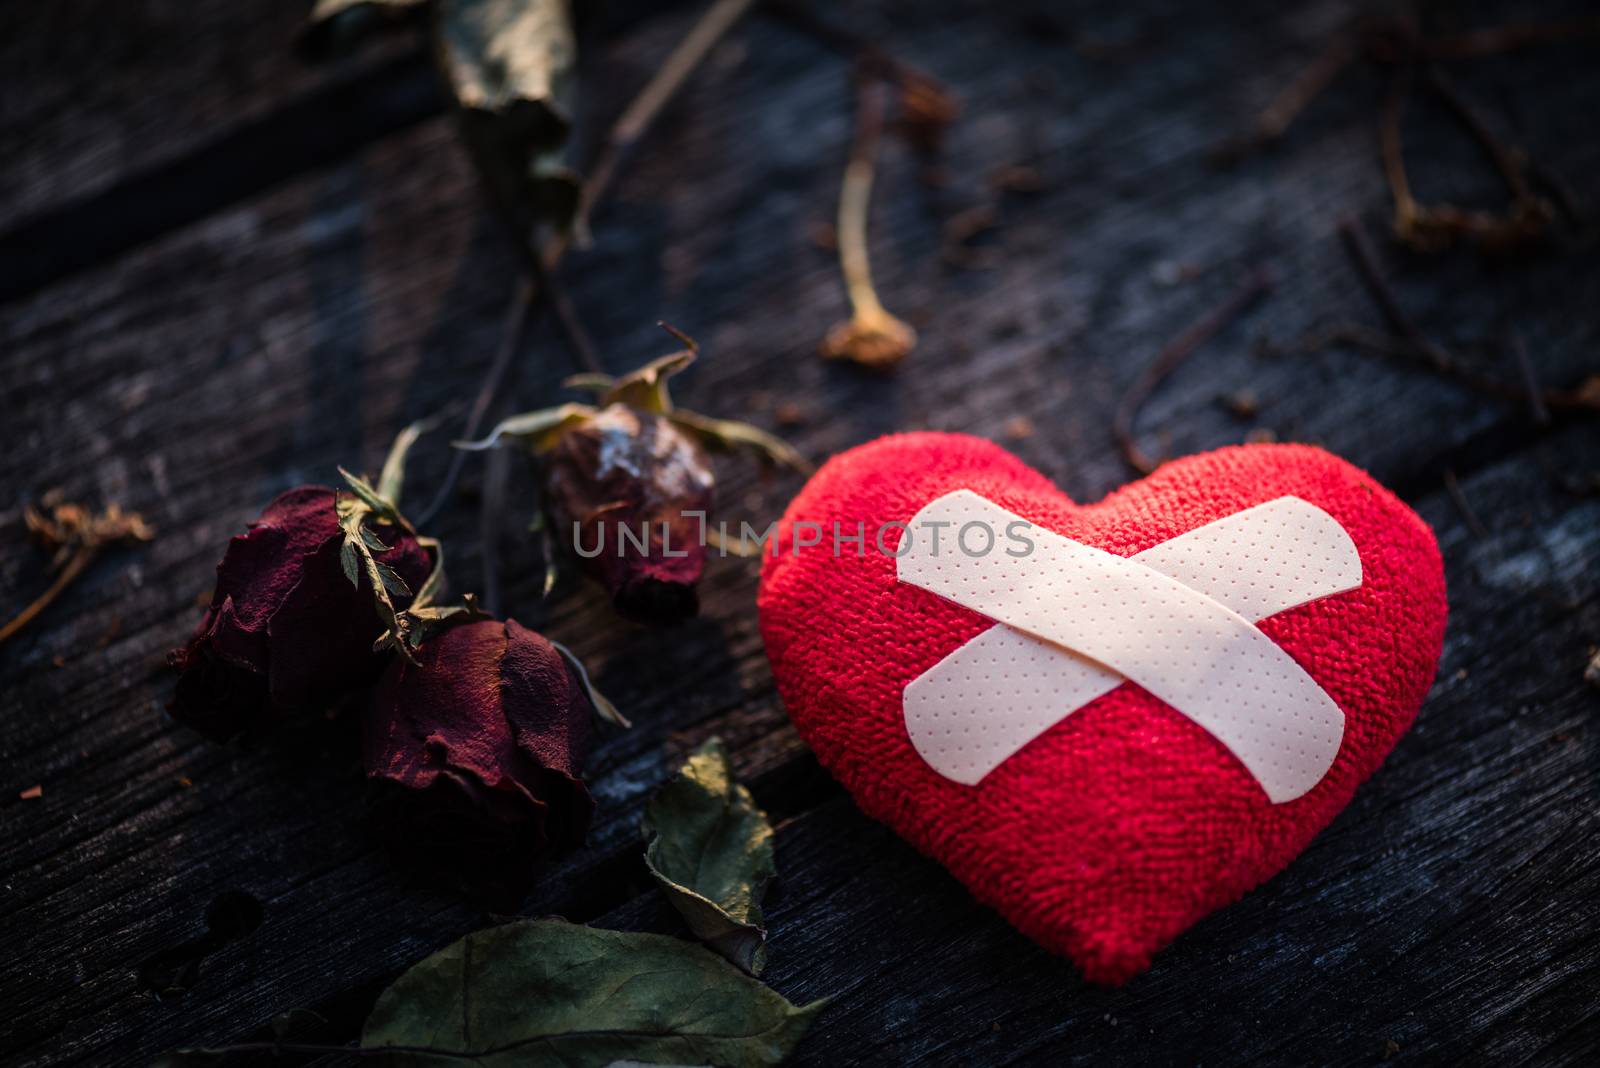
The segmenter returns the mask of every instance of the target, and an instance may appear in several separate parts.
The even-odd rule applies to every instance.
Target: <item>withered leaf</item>
[[[462,135],[496,206],[523,239],[539,221],[563,228],[571,224],[579,203],[579,180],[561,161],[570,130],[575,80],[576,47],[567,0],[441,0],[437,16],[437,53],[442,72],[459,107]]]
[[[363,1048],[422,1047],[439,1053],[395,1052],[391,1064],[432,1068],[444,1057],[469,1058],[481,1068],[515,1068],[547,1064],[583,1068],[627,1062],[748,1068],[777,1064],[790,1054],[825,1001],[797,1006],[698,945],[662,935],[608,931],[549,919],[516,922],[473,933],[413,966],[380,996],[364,1026]]]
[[[550,446],[564,429],[595,414],[596,409],[587,405],[568,403],[556,407],[508,417],[495,426],[485,438],[474,441],[458,441],[453,443],[456,448],[471,451],[481,451],[498,446],[502,438],[525,439],[535,451],[542,451]]]
[[[562,657],[581,683],[598,717],[604,721],[625,729],[631,728],[632,724],[602,692],[593,683],[586,668],[580,659],[562,643],[551,641],[551,645]],[[547,585],[550,578],[547,574]]]
[[[363,525],[360,529],[360,535],[366,546],[375,552],[384,552],[389,550],[391,547],[383,543],[376,533]]]
[[[647,864],[674,907],[697,936],[713,949],[753,974],[759,974],[765,963],[765,936],[760,901],[775,870],[771,825],[746,788],[733,780],[726,752],[719,738],[712,738],[702,745],[647,805],[644,820],[645,832],[651,836],[646,854]]]
[[[814,468],[796,449],[780,438],[748,423],[732,420],[718,419],[683,409],[674,409],[668,417],[680,428],[690,432],[705,448],[717,452],[752,451],[761,462],[787,467],[807,474]]]
[[[375,489],[376,495],[386,501],[398,512],[404,483],[406,464],[410,451],[421,436],[436,426],[439,420],[432,418],[415,421],[405,427],[392,443]]]
[[[359,579],[361,564],[359,551],[351,537],[347,533],[341,545],[340,557],[343,573],[353,586],[359,588]]]

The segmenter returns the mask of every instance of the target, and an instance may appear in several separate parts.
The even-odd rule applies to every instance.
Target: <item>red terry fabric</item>
[[[863,809],[951,870],[978,897],[1043,946],[1072,958],[1090,980],[1118,984],[1146,968],[1154,954],[1196,921],[1279,872],[1341,810],[1411,724],[1436,671],[1447,613],[1442,564],[1433,534],[1418,516],[1364,472],[1319,448],[1297,445],[1238,446],[1179,460],[1089,506],[1076,505],[1038,473],[996,445],[968,436],[920,433],[887,437],[841,454],[824,466],[790,504],[763,569],[759,601],[762,632],[780,693],[799,731]],[[960,487],[970,489],[1047,529],[1124,557],[1255,504],[1292,494],[1326,510],[1349,532],[1362,558],[1362,587],[1278,614],[1259,623],[1337,702],[1347,718],[1343,745],[1331,770],[1309,794],[1275,806],[1241,764],[1200,726],[1129,682],[1056,724],[972,787],[945,780],[923,762],[908,740],[901,703],[905,685],[992,624],[991,620],[896,579],[894,559],[871,549],[879,525],[906,522],[926,503]],[[847,536],[866,523],[868,551],[859,557],[848,542],[836,558],[830,549],[834,522]],[[821,522],[824,544],[794,552],[796,520]]]

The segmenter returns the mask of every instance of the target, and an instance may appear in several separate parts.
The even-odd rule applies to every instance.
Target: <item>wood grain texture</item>
[[[1600,861],[1595,860],[1597,695],[1580,677],[1600,633],[1600,498],[1573,492],[1600,467],[1600,429],[1570,418],[1543,429],[1520,408],[1349,350],[1262,356],[1257,340],[1286,342],[1337,321],[1379,322],[1337,242],[1338,218],[1356,212],[1381,237],[1387,204],[1374,143],[1380,76],[1351,71],[1273,152],[1220,172],[1205,159],[1315,53],[1342,6],[1136,4],[1019,10],[946,0],[849,12],[957,88],[965,106],[934,190],[898,143],[886,148],[871,225],[875,271],[886,305],[917,324],[923,343],[896,379],[869,379],[815,358],[816,341],[845,310],[831,254],[811,237],[830,217],[851,129],[847,66],[775,22],[754,20],[725,43],[626,172],[589,249],[567,261],[573,297],[615,371],[662,351],[658,317],[695,334],[706,354],[677,392],[684,405],[775,425],[778,404],[799,405],[803,422],[784,433],[817,459],[894,429],[958,429],[999,439],[1083,500],[1129,477],[1110,440],[1110,409],[1158,349],[1262,264],[1279,278],[1274,296],[1197,353],[1151,401],[1138,425],[1147,447],[1173,455],[1237,441],[1256,428],[1328,446],[1397,488],[1440,533],[1453,610],[1439,681],[1414,730],[1348,810],[1282,876],[1190,932],[1126,989],[1096,990],[971,901],[952,878],[856,811],[787,726],[759,645],[752,564],[714,561],[703,588],[703,618],[670,634],[627,627],[576,580],[541,603],[521,469],[503,535],[509,609],[574,647],[638,726],[604,737],[588,767],[601,812],[589,847],[555,865],[523,910],[618,926],[681,931],[648,881],[637,824],[644,800],[679,753],[716,731],[780,826],[769,979],[789,997],[838,996],[800,1052],[801,1063],[1371,1063],[1394,1041],[1398,1060],[1581,1064],[1600,1051]],[[514,269],[445,118],[423,116],[0,306],[0,392],[8,401],[8,448],[0,453],[0,604],[20,605],[43,585],[43,562],[22,540],[20,504],[49,488],[142,511],[161,531],[150,547],[110,552],[32,629],[0,651],[0,1005],[0,1061],[9,1064],[142,1064],[168,1047],[248,1038],[296,1006],[319,1013],[311,1037],[346,1041],[378,989],[404,965],[489,920],[452,894],[402,877],[372,842],[349,731],[302,731],[250,748],[217,748],[167,721],[165,651],[188,633],[224,542],[278,489],[334,477],[334,464],[375,467],[397,428],[468,393],[492,356]],[[1517,261],[1380,252],[1400,298],[1431,336],[1514,382],[1502,336],[1518,331],[1546,384],[1567,386],[1600,369],[1600,255],[1566,238]],[[1594,51],[1563,45],[1451,67],[1452,76],[1515,139],[1591,198],[1600,167]],[[1407,122],[1408,160],[1427,195],[1494,203],[1494,178],[1447,119],[1419,105]],[[590,121],[612,114],[688,24],[674,8],[594,47]],[[1044,191],[999,199],[991,269],[961,271],[939,261],[944,220],[993,196],[988,174],[1015,161],[1039,167]],[[204,955],[186,995],[149,992],[194,956],[214,900],[234,891],[261,902],[261,925]],[[193,154],[189,117],[89,99],[82,119],[139,131],[163,159]],[[571,362],[548,325],[535,330],[502,411],[548,403]],[[721,514],[763,526],[799,484],[722,463]],[[442,524],[456,589],[477,585],[475,466]],[[214,55],[283,37],[280,6],[249,2],[215,25]],[[147,56],[191,95],[214,86],[216,64],[186,63],[181,38]],[[292,107],[292,94],[220,111],[219,137]],[[426,498],[447,460],[437,439],[414,462],[413,494]],[[84,167],[65,140],[27,166],[43,175]],[[1487,534],[1476,535],[1442,482],[1449,469]],[[1242,420],[1218,399],[1248,387],[1260,413]],[[1512,4],[1453,15],[1465,26],[1504,22]],[[268,73],[260,94],[298,84]]]

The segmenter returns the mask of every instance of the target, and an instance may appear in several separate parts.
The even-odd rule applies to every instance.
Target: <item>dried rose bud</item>
[[[670,419],[615,402],[564,429],[543,458],[547,509],[558,539],[573,539],[582,568],[608,588],[619,613],[641,622],[669,624],[694,616],[699,609],[695,586],[704,568],[703,517],[711,508],[715,479],[702,447]]]
[[[437,873],[448,872],[473,889],[500,898],[526,891],[540,855],[582,844],[594,804],[580,776],[594,712],[585,687],[550,641],[512,621],[486,620],[454,626],[430,636],[417,652],[414,664],[396,657],[382,676],[363,724],[363,760],[368,777],[382,786],[387,829],[401,858]]]
[[[175,719],[219,741],[288,712],[323,707],[344,692],[372,681],[383,663],[371,648],[384,629],[375,611],[372,589],[364,573],[354,585],[340,563],[342,535],[333,488],[304,485],[277,496],[245,534],[234,537],[217,569],[217,581],[209,609],[187,645],[170,653],[169,661],[182,672],[170,710]],[[415,591],[426,579],[432,566],[428,553],[415,538],[395,525],[375,522],[370,529],[388,548],[375,555]]]

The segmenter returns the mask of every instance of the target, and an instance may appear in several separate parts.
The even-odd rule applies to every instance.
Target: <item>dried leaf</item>
[[[377,495],[387,501],[398,511],[402,494],[406,462],[409,452],[419,438],[438,424],[438,419],[426,419],[413,422],[403,429],[391,446],[383,467],[376,489]]]
[[[350,488],[367,508],[377,515],[393,520],[396,516],[392,504],[380,494],[366,479],[352,473],[341,466],[338,470]],[[342,516],[346,513],[346,509],[338,505]]]
[[[474,933],[414,965],[380,996],[363,1030],[363,1048],[420,1047],[441,1053],[396,1052],[391,1063],[412,1068],[435,1068],[443,1056],[467,1057],[482,1068],[516,1068],[545,1063],[575,1068],[598,1068],[621,1061],[674,1064],[710,1064],[738,1068],[778,1064],[790,1054],[825,1001],[798,1007],[697,945],[666,936],[594,929],[554,919],[516,922]]]
[[[382,552],[387,551],[391,548],[384,543],[372,530],[364,526],[360,527],[360,535],[364,543],[371,549],[376,552]]]
[[[586,405],[569,403],[556,407],[509,417],[495,426],[485,438],[474,441],[458,441],[453,443],[456,448],[472,451],[480,451],[496,447],[502,438],[515,438],[525,440],[538,452],[549,446],[562,429],[574,422],[591,417],[595,414],[595,409]]]
[[[560,161],[570,130],[575,77],[576,48],[567,0],[441,0],[438,15],[438,50],[440,66],[460,108],[462,136],[498,208],[523,239],[539,221],[565,228],[571,224],[579,204],[579,181]]]
[[[743,449],[753,451],[760,460],[808,473],[813,467],[798,451],[778,437],[750,424],[738,421],[718,419],[683,409],[674,409],[668,417],[679,427],[692,433],[704,447],[713,451],[731,452]]]
[[[671,412],[673,408],[666,381],[690,365],[695,360],[696,350],[692,348],[663,356],[651,361],[642,367],[613,381],[600,399],[601,406],[620,403],[648,412],[659,414]]]
[[[765,934],[759,901],[775,871],[771,825],[746,788],[732,779],[726,752],[720,740],[714,737],[701,746],[648,804],[644,820],[646,833],[652,836],[646,851],[647,864],[671,902],[697,936],[722,955],[753,974],[759,974],[765,963]]]
[[[379,561],[373,560],[374,566],[384,586],[391,596],[398,597],[409,597],[412,593],[404,580],[393,568]]]
[[[354,587],[359,587],[359,575],[361,567],[360,554],[353,539],[347,534],[342,542],[340,554],[341,565],[344,574]]]
[[[613,388],[616,383],[616,377],[608,374],[598,372],[586,373],[571,375],[562,381],[563,388],[574,389],[597,394],[604,394]]]
[[[435,538],[419,536],[417,540],[422,547],[433,554],[434,566],[413,600],[411,608],[415,611],[431,604],[442,588],[444,580],[444,554],[442,542]],[[468,607],[472,607],[469,600]]]
[[[569,648],[558,642],[550,641],[551,646],[560,654],[579,679],[596,713],[600,719],[626,729],[633,725],[595,686],[582,662]],[[547,593],[550,579],[547,571]]]

